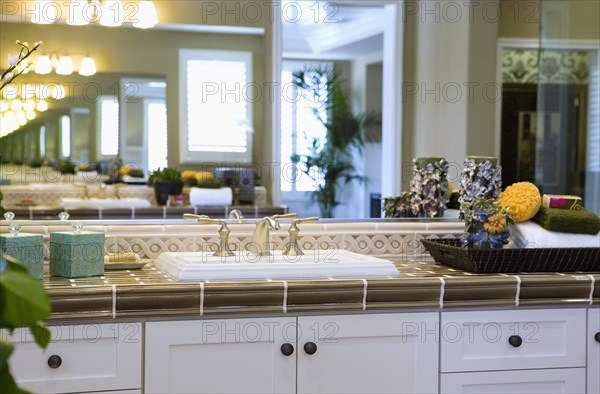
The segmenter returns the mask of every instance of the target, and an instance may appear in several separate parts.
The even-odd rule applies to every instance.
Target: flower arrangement
[[[399,196],[391,197],[387,197],[382,200],[384,200],[383,207],[384,217],[387,218],[410,217],[414,216],[410,208],[411,204],[411,200],[410,193],[406,192],[402,192]]]
[[[460,194],[459,201],[461,205],[459,217],[463,220],[465,213],[464,205],[479,199],[497,199],[501,189],[501,166],[496,163],[498,159],[491,157],[467,157],[463,164],[463,169],[460,180]]]
[[[17,77],[23,73],[27,67],[25,60],[44,43],[41,41],[35,42],[30,49],[28,43],[17,40],[15,43],[21,47],[20,51],[18,55],[9,55],[9,67],[4,71],[0,77],[0,91],[2,90]]]
[[[78,169],[79,172],[91,172],[96,171],[96,166],[95,166],[91,164],[81,163],[83,164],[79,164]]]
[[[515,222],[508,209],[501,206],[494,199],[476,199],[473,201],[463,204],[465,224],[465,233],[460,241],[463,247],[473,246],[478,247],[489,247],[497,249],[501,248],[508,243],[510,234],[508,224]]]
[[[449,198],[447,194],[448,190],[448,185],[447,176],[449,165],[447,161],[443,158],[417,158],[413,160],[414,177],[411,181],[411,210],[414,216],[437,217],[442,216]]]

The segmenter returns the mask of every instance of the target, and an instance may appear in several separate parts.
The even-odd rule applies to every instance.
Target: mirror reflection
[[[108,27],[95,20],[84,26],[67,25],[68,11],[49,24],[36,24],[18,10],[2,8],[1,68],[6,69],[8,56],[16,51],[15,40],[45,43],[31,58],[30,72],[20,76],[15,88],[2,91],[2,183],[17,186],[57,178],[36,176],[32,168],[53,163],[56,173],[75,171],[74,176],[58,183],[94,181],[90,187],[124,181],[148,190],[149,173],[168,167],[177,168],[184,186],[182,205],[189,205],[189,187],[231,187],[232,197],[221,204],[265,206],[291,210],[305,216],[324,215],[318,200],[309,197],[326,184],[334,207],[328,212],[335,218],[382,217],[382,198],[407,196],[413,176],[412,159],[418,157],[444,157],[449,163],[448,178],[457,189],[464,159],[471,155],[497,157],[501,165],[503,185],[530,180],[544,193],[581,195],[587,209],[600,213],[600,148],[598,141],[599,10],[596,1],[496,1],[496,17],[476,9],[471,18],[451,18],[440,10],[438,21],[422,13],[422,2],[406,1],[402,15],[397,2],[314,2],[278,3],[281,20],[274,24],[269,5],[257,4],[260,14],[207,12],[205,2],[179,2],[155,1],[159,23],[145,30],[133,28],[133,19],[118,27]],[[362,144],[344,148],[354,170],[332,182],[326,182],[325,166],[308,168],[299,159],[315,158],[327,143],[328,127],[335,127],[331,110],[325,112],[323,100],[307,100],[293,83],[295,73],[317,67],[332,69],[339,78],[340,90],[353,114],[369,114],[372,119],[361,130]],[[73,73],[65,76],[63,58],[68,54],[73,62]],[[13,199],[4,187],[5,203],[16,203],[27,197],[23,192]]]

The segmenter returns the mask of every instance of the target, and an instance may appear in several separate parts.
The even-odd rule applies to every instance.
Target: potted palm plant
[[[310,148],[310,153],[306,155],[295,155],[291,157],[292,162],[300,166],[302,172],[309,176],[315,182],[316,190],[310,194],[309,203],[315,203],[319,206],[322,217],[327,218],[332,217],[335,209],[340,203],[338,195],[338,188],[342,181],[346,183],[355,181],[364,182],[366,178],[357,173],[353,159],[354,152],[362,153],[363,143],[363,133],[365,125],[373,120],[373,116],[366,114],[354,114],[346,97],[339,74],[336,70],[328,67],[314,67],[294,72],[292,82],[303,96],[312,100],[318,100],[321,106],[312,109],[318,120],[326,129],[326,137],[323,139],[313,138]]]

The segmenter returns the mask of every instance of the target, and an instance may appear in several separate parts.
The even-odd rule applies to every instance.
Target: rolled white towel
[[[571,248],[600,247],[600,233],[596,235],[578,234],[549,231],[540,226],[536,223],[532,221],[528,221],[516,224],[511,230],[517,245],[524,248]]]
[[[232,189],[228,187],[218,188],[202,188],[192,187],[190,190],[190,204],[193,206],[228,206],[232,204],[233,200],[233,196]]]

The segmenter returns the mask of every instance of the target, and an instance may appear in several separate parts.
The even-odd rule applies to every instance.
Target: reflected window
[[[154,171],[167,166],[167,111],[165,101],[152,101],[148,100],[147,105],[148,145],[148,171]]]
[[[46,153],[46,128],[45,124],[40,126],[39,139],[39,153],[41,157],[45,157]]]
[[[282,192],[303,192],[316,190],[315,182],[307,175],[301,172],[299,167],[291,163],[291,155],[309,155],[314,138],[323,141],[326,136],[326,128],[317,118],[314,111],[320,111],[319,116],[323,119],[327,119],[327,114],[321,112],[322,103],[303,96],[292,83],[293,72],[309,67],[332,67],[332,63],[304,63],[288,61],[284,61],[282,65],[281,135],[281,165],[282,171],[281,188]],[[324,97],[328,96],[325,87],[319,96]]]
[[[60,117],[61,133],[61,150],[63,158],[68,158],[71,154],[71,120],[68,115],[64,115]]]
[[[114,96],[102,96],[99,101],[98,115],[99,121],[99,138],[100,156],[116,156],[119,152],[119,106],[118,102]]]
[[[243,51],[222,51],[181,49],[179,57],[180,62],[181,94],[181,121],[182,125],[181,152],[183,162],[250,162],[252,158],[252,102],[258,99],[261,92],[257,92],[252,82],[252,53]]]

